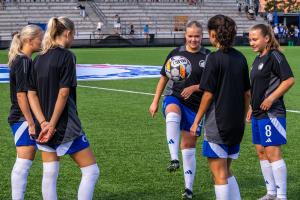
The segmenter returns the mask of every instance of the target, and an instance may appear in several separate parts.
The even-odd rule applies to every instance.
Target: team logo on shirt
[[[261,63],[258,65],[258,70],[262,70],[262,69],[264,65],[265,64]]]
[[[204,68],[205,68],[205,60],[200,60],[199,63],[199,67]]]

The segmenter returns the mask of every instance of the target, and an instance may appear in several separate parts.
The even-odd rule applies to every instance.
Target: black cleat
[[[187,200],[189,200],[193,198],[193,194],[192,191],[186,188],[183,194],[182,195],[182,199]]]
[[[173,172],[177,171],[180,167],[179,161],[177,160],[172,160],[171,159],[170,164],[167,168],[167,169],[169,172]]]

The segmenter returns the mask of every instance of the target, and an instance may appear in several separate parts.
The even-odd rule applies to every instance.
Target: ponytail
[[[57,17],[53,17],[48,21],[47,28],[42,43],[42,49],[41,53],[43,54],[47,53],[49,49],[54,48],[58,45],[56,43],[56,39],[59,35],[60,37],[65,30],[75,31],[75,27],[73,22],[69,19],[65,17],[61,17],[55,18]]]
[[[31,40],[39,36],[39,35],[42,31],[41,28],[35,25],[28,25],[24,27],[23,27],[20,32],[17,32],[13,33],[12,38],[13,36],[8,54],[8,66],[11,66],[17,55],[21,55],[23,46],[26,41]]]
[[[272,27],[269,25],[262,24],[258,24],[251,27],[250,31],[253,30],[260,30],[263,37],[269,36],[269,41],[267,43],[266,48],[268,51],[273,50],[275,50],[282,51],[282,50],[279,43],[275,37]]]
[[[11,42],[10,48],[8,54],[8,66],[11,66],[12,62],[15,60],[16,56],[20,54],[22,47],[22,43],[20,38],[20,34],[19,32],[15,32],[13,35],[13,38]]]

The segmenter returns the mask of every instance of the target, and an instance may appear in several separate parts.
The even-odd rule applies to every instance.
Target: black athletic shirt
[[[22,92],[26,92],[27,94],[28,86],[27,88],[28,76],[28,71],[29,71],[32,64],[32,60],[25,55],[17,55],[15,59],[12,63],[10,67],[10,71],[9,75],[10,79],[10,94],[11,104],[10,113],[8,117],[8,121],[10,124],[26,120],[19,106],[17,98],[17,93]]]
[[[56,132],[51,140],[47,143],[49,146],[56,145],[74,140],[74,139],[83,134],[80,121],[78,117],[76,105],[76,88],[77,84],[76,75],[76,58],[69,50],[59,47],[51,49],[46,53],[42,55],[38,55],[34,60],[33,66],[29,78],[29,90],[36,91],[38,96],[42,111],[47,121],[51,119],[58,96],[60,88],[69,88],[70,92],[64,109],[60,117],[56,126]],[[40,125],[36,122],[37,133],[40,133]]]
[[[204,136],[207,141],[219,144],[225,144],[229,145],[238,144],[241,142],[244,132],[245,124],[244,113],[245,115],[244,96],[245,92],[250,89],[250,85],[247,61],[243,54],[231,47],[228,52],[223,52],[219,50],[210,54],[207,59],[205,68],[201,80],[200,89],[213,93],[213,99],[209,108],[206,113],[205,122],[205,132]]]
[[[254,117],[260,119],[270,117],[286,117],[286,111],[283,99],[283,96],[276,100],[268,111],[264,111],[260,109],[260,106],[265,99],[279,86],[281,82],[293,76],[292,71],[284,55],[280,52],[276,50],[273,50],[261,57],[257,56],[253,63],[250,75],[251,81],[251,95],[252,93],[251,102],[252,108]]]
[[[179,99],[181,103],[185,105],[195,112],[199,111],[198,110],[201,99],[203,93],[201,92],[195,92],[186,100],[181,96],[181,92],[182,92],[184,88],[194,85],[199,85],[201,78],[202,73],[205,66],[205,63],[206,57],[210,52],[209,50],[203,47],[197,52],[196,53],[192,53],[187,51],[185,46],[181,46],[181,47],[176,48],[170,52],[166,59],[166,60],[161,70],[161,75],[166,76],[165,67],[165,65],[170,58],[174,56],[183,56],[187,58],[190,62],[192,66],[192,70],[191,74],[187,80],[179,82],[175,82],[170,80],[169,81],[166,88],[165,95],[170,95],[174,96]]]

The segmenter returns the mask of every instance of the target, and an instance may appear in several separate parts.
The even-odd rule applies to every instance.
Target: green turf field
[[[169,161],[169,155],[166,141],[164,121],[160,110],[155,119],[151,119],[148,113],[148,108],[152,100],[152,96],[98,90],[78,87],[78,110],[83,126],[101,169],[100,179],[95,190],[94,199],[134,200],[140,199],[159,200],[170,200],[179,199],[184,188],[182,171],[172,174],[165,171]],[[95,63],[161,65],[171,48],[112,48],[110,49],[73,49],[77,57],[77,63]],[[251,143],[251,136],[250,127],[248,124],[242,145],[239,159],[233,163],[233,171],[239,182],[242,198],[246,200],[253,200],[265,194],[265,188],[263,179],[261,175],[259,163],[255,153],[254,147]],[[10,104],[9,99],[9,84],[0,84],[0,136],[0,200],[10,199],[10,173],[15,160],[15,148],[12,136],[6,119],[8,114]],[[300,114],[294,113],[288,113],[287,118],[288,145],[283,146],[284,157],[288,168],[288,194],[289,200],[300,200],[300,150],[299,146],[300,140]],[[67,155],[61,159],[60,173],[58,181],[58,193],[59,199],[64,200],[76,199],[76,194],[81,176],[80,171]],[[204,200],[214,199],[214,191],[213,184],[206,160],[201,155],[201,144],[203,137],[198,140],[197,153],[197,170],[194,187],[195,199]],[[158,79],[149,79],[124,80],[112,81],[89,81],[79,82],[79,85],[83,85],[154,93],[156,84]],[[40,154],[38,153],[29,176],[26,198],[32,200],[41,199],[41,182],[42,168]],[[286,48],[284,52],[293,69],[296,79],[300,76],[300,47]],[[300,88],[298,82],[285,97],[286,107],[291,110],[300,110]],[[240,49],[246,56],[250,66],[255,56],[249,48],[241,47]],[[0,51],[0,63],[6,63],[7,51]]]

